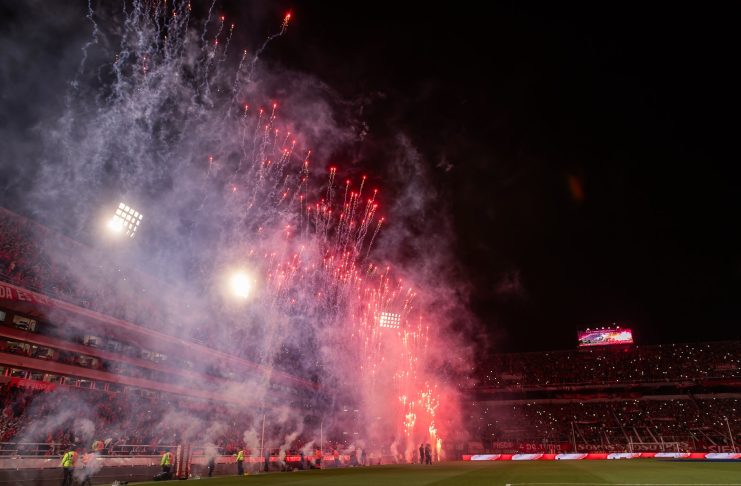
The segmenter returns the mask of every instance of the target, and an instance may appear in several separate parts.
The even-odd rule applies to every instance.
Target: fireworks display
[[[379,188],[372,187],[365,176],[342,178],[342,167],[328,167],[324,158],[348,139],[350,131],[334,123],[328,103],[302,82],[264,70],[257,61],[272,42],[286,33],[292,13],[254,50],[235,47],[235,24],[210,9],[204,18],[196,19],[188,2],[133,1],[102,22],[100,12],[90,10],[93,33],[59,119],[47,123],[48,164],[43,167],[35,197],[65,201],[64,213],[78,215],[77,228],[89,227],[95,219],[92,208],[126,201],[148,216],[137,225],[136,245],[117,259],[135,258],[168,287],[144,289],[138,299],[150,299],[167,308],[168,320],[181,336],[200,340],[258,363],[303,377],[315,376],[327,401],[311,410],[339,433],[352,432],[348,442],[409,460],[420,443],[430,443],[439,456],[456,411],[454,386],[438,379],[433,363],[439,363],[441,354],[456,355],[455,344],[443,342],[443,316],[429,312],[425,305],[435,298],[408,269],[396,269],[375,246],[383,237],[385,223]],[[267,404],[269,379],[244,377],[245,392]],[[297,434],[295,417],[285,419],[281,444]],[[238,298],[229,300],[219,289],[230,277]],[[353,423],[344,422],[338,411],[347,406],[359,412]]]

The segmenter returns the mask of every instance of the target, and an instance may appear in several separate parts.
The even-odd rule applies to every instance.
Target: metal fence
[[[68,448],[70,444],[56,443],[26,443],[0,442],[0,456],[28,457],[51,456],[61,456]],[[101,455],[110,456],[136,456],[159,455],[164,449],[171,450],[177,447],[174,445],[156,445],[116,444],[104,448],[100,451]]]

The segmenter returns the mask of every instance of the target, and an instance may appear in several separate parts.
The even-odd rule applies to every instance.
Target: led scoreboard
[[[632,331],[628,328],[614,327],[616,328],[603,328],[591,330],[579,331],[578,334],[579,347],[628,344],[632,344],[633,340]]]

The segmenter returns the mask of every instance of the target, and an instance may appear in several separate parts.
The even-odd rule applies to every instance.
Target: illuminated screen
[[[590,346],[594,346],[620,344],[633,344],[633,339],[631,329],[605,329],[581,331],[578,333],[579,347]]]

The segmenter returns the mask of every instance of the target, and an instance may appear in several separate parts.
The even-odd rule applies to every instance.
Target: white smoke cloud
[[[408,454],[420,440],[429,441],[430,429],[443,435],[457,426],[455,385],[440,378],[442,369],[459,369],[469,353],[464,339],[450,329],[450,321],[469,326],[461,306],[466,293],[450,259],[450,227],[424,172],[423,162],[406,138],[397,139],[390,179],[402,189],[389,212],[393,222],[381,225],[370,187],[354,179],[346,190],[343,174],[326,174],[327,159],[339,148],[358,141],[358,119],[343,126],[342,101],[316,77],[288,71],[271,70],[223,50],[228,35],[215,20],[188,19],[186,1],[169,4],[177,13],[147,10],[137,1],[120,11],[97,7],[93,13],[95,33],[80,62],[82,42],[78,36],[64,52],[77,52],[76,69],[33,66],[26,74],[29,78],[59,72],[71,78],[64,104],[40,111],[33,132],[7,152],[31,154],[33,179],[14,172],[17,165],[4,156],[1,169],[29,186],[21,204],[40,219],[59,223],[67,232],[95,247],[87,257],[71,261],[66,244],[48,241],[43,250],[99,308],[166,333],[198,340],[261,365],[249,372],[233,363],[171,354],[165,364],[214,377],[198,381],[187,375],[168,376],[165,383],[214,393],[216,399],[252,404],[245,423],[226,426],[205,412],[172,410],[150,423],[164,445],[177,440],[201,442],[212,455],[221,436],[234,432],[254,454],[262,443],[262,413],[266,420],[265,445],[287,452],[302,436],[316,445],[321,422],[325,440],[350,430],[381,454]],[[102,223],[122,200],[145,215],[133,241],[113,242],[100,234]],[[245,268],[257,276],[255,293],[246,304],[226,295],[222,280],[236,268]],[[405,321],[406,335],[396,338],[378,327],[380,313],[394,311]],[[62,424],[76,415],[63,411],[34,426],[40,431]],[[129,423],[126,409],[110,429],[125,437]],[[79,421],[79,434],[89,442],[92,422]],[[12,44],[16,57],[29,55],[21,45]],[[154,340],[143,348],[158,350],[162,344]],[[62,16],[71,25],[80,25],[69,14]],[[345,404],[358,413],[339,412]],[[300,377],[299,386],[286,373]],[[33,12],[44,18],[38,3]]]

